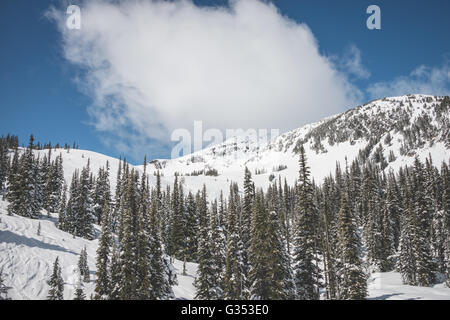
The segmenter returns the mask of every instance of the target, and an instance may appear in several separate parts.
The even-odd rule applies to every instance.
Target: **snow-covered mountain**
[[[319,185],[324,177],[334,172],[337,161],[344,167],[346,159],[349,164],[358,156],[369,159],[382,156],[385,160],[385,170],[396,170],[400,167],[412,163],[416,154],[422,160],[431,154],[435,165],[450,159],[450,98],[426,95],[406,95],[375,100],[342,113],[285,133],[268,141],[251,136],[238,136],[191,154],[174,159],[154,159],[148,163],[147,171],[150,175],[150,183],[154,185],[156,180],[153,174],[159,170],[162,175],[162,185],[172,185],[176,173],[182,176],[181,180],[185,188],[196,192],[206,183],[209,197],[213,198],[218,196],[221,190],[227,195],[231,180],[242,186],[245,166],[251,169],[256,187],[267,187],[272,179],[280,177],[292,185],[298,177],[298,148],[302,143],[305,149],[312,176]],[[119,160],[93,151],[72,149],[52,149],[52,160],[62,153],[65,180],[69,184],[75,168],[82,169],[90,158],[91,171],[96,174],[99,168],[109,162],[111,187],[114,192]],[[38,150],[41,160],[49,150]],[[133,166],[142,174],[144,166]]]
[[[162,185],[172,184],[175,174],[179,173],[186,189],[197,191],[205,182],[210,199],[217,196],[222,189],[226,195],[231,181],[242,185],[245,165],[251,169],[256,186],[266,187],[272,178],[285,178],[292,185],[298,176],[298,146],[304,145],[312,175],[318,184],[327,175],[335,170],[336,162],[344,164],[358,157],[362,160],[372,158],[384,164],[385,170],[396,169],[406,164],[411,164],[415,155],[423,159],[431,154],[435,165],[450,158],[450,98],[422,95],[409,95],[376,100],[343,113],[283,134],[266,143],[245,137],[237,137],[187,156],[176,159],[162,159],[150,161],[147,169],[150,174],[150,183],[155,185],[155,178],[152,173],[158,170],[163,174]],[[22,217],[6,215],[7,202],[0,200],[0,265],[3,269],[6,284],[12,288],[8,295],[16,299],[45,299],[48,288],[45,282],[50,276],[52,263],[59,255],[65,284],[65,299],[73,298],[77,277],[76,270],[80,251],[85,245],[88,253],[88,264],[92,274],[91,279],[95,279],[95,254],[99,240],[74,239],[71,235],[56,228],[57,214],[52,214],[40,220],[34,220]],[[405,299],[409,298],[450,299],[450,289],[440,284],[430,288],[402,286],[399,274],[394,272],[372,274],[369,280],[369,297],[376,299]],[[94,174],[109,161],[111,188],[114,193],[119,160],[92,151],[52,149],[52,159],[62,154],[65,180],[69,183],[75,169],[80,169],[90,161],[91,170]],[[182,275],[182,262],[175,260],[174,264],[179,284],[173,289],[177,298],[193,299],[195,292],[193,283],[197,264],[187,263],[187,275]],[[88,297],[93,292],[94,286],[92,282],[84,288]],[[48,150],[35,151],[42,159]],[[40,236],[37,232],[39,221],[41,225]],[[142,166],[135,166],[136,170],[143,171]],[[218,175],[206,175],[214,172]]]
[[[329,117],[323,120],[285,133],[265,143],[250,137],[236,137],[192,154],[175,159],[160,159],[151,161],[148,168],[149,172],[159,170],[167,181],[173,181],[173,177],[177,173],[183,176],[184,184],[188,189],[197,190],[205,183],[209,194],[216,196],[222,189],[226,195],[231,180],[242,186],[245,166],[251,170],[256,187],[266,187],[274,177],[286,178],[290,185],[298,178],[298,148],[302,143],[305,149],[312,176],[319,184],[326,175],[334,172],[337,161],[344,167],[346,158],[349,164],[359,156],[366,158],[384,157],[386,170],[395,169],[413,162],[415,154],[423,160],[430,154],[436,164],[450,159],[450,102],[448,98],[425,95],[408,95],[375,100],[341,114]],[[217,176],[207,174],[217,169]]]

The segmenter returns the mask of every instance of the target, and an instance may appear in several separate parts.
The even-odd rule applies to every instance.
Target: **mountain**
[[[218,197],[221,191],[228,195],[230,181],[237,182],[242,188],[245,166],[251,170],[256,187],[266,188],[272,179],[281,177],[282,181],[286,178],[288,184],[293,185],[298,176],[298,149],[301,144],[304,146],[313,178],[319,185],[324,177],[334,173],[337,161],[344,167],[346,160],[349,165],[355,159],[379,159],[379,164],[385,160],[385,170],[396,170],[400,167],[412,164],[416,155],[422,160],[431,155],[435,164],[450,160],[450,98],[445,97],[416,94],[378,99],[339,114],[285,133],[268,141],[252,136],[237,136],[197,152],[174,159],[154,159],[147,164],[147,171],[150,175],[150,185],[156,185],[155,173],[160,170],[162,186],[172,185],[176,173],[182,176],[181,182],[187,190],[197,191],[206,183],[209,197]],[[69,185],[75,168],[82,169],[90,158],[91,170],[94,174],[109,161],[111,189],[114,193],[116,182],[116,174],[120,160],[93,151],[73,149],[52,149],[52,160],[62,153],[65,180]],[[35,151],[41,158],[48,154],[48,150]],[[133,167],[142,174],[143,165]]]
[[[334,172],[337,162],[344,166],[346,161],[350,164],[355,159],[375,159],[387,169],[397,170],[401,166],[412,164],[416,154],[422,160],[431,154],[435,164],[449,160],[450,138],[450,98],[426,95],[406,95],[375,100],[341,114],[329,117],[323,120],[285,133],[267,142],[251,137],[238,136],[227,140],[223,143],[209,147],[189,155],[174,159],[157,159],[150,162],[147,169],[150,173],[159,170],[167,181],[173,181],[173,176],[177,173],[183,176],[185,186],[189,189],[199,190],[205,182],[209,193],[216,197],[221,189],[227,194],[231,180],[242,186],[245,166],[251,170],[256,187],[266,188],[269,184],[271,179],[280,177],[292,185],[298,177],[298,148],[302,143],[305,149],[312,176],[318,184],[324,177]],[[208,175],[208,171],[213,174],[217,169],[217,176]]]
[[[162,174],[162,185],[172,185],[174,176],[178,173],[186,189],[198,191],[205,182],[210,199],[217,197],[221,189],[227,195],[230,182],[234,181],[242,186],[245,166],[251,170],[256,187],[267,187],[271,179],[280,177],[292,185],[298,177],[298,151],[300,145],[304,145],[312,175],[317,183],[321,183],[322,178],[335,171],[336,161],[343,165],[357,159],[362,162],[372,158],[386,170],[395,170],[414,161],[415,155],[423,160],[431,154],[436,167],[440,162],[449,160],[450,136],[450,98],[422,95],[410,95],[376,100],[343,113],[283,134],[267,142],[247,137],[236,137],[193,154],[175,159],[159,159],[150,161],[146,169],[150,174],[150,184],[155,185],[154,173],[159,170]],[[95,279],[95,256],[99,240],[89,241],[59,230],[56,226],[57,214],[44,212],[41,220],[35,220],[15,215],[7,216],[8,201],[0,200],[0,266],[3,270],[6,285],[13,287],[8,294],[15,299],[45,299],[48,289],[46,282],[50,277],[53,261],[59,255],[65,284],[65,299],[73,299],[77,278],[77,263],[81,249],[86,246],[91,279]],[[411,298],[434,299],[450,299],[450,290],[441,283],[428,288],[402,285],[399,272],[371,273],[369,281],[369,299],[407,299]],[[113,195],[116,184],[116,174],[120,160],[91,151],[72,149],[51,149],[52,160],[61,153],[63,159],[64,177],[69,185],[74,169],[81,169],[89,161],[91,170],[95,175],[99,168],[109,163],[111,188]],[[176,298],[192,299],[196,293],[193,284],[198,264],[188,262],[183,276],[183,262],[175,259],[173,263],[179,284],[173,287]],[[88,298],[93,291],[94,286],[93,281],[83,288]],[[42,158],[48,154],[49,150],[35,150],[35,154]],[[135,166],[136,171],[143,172],[143,166]],[[95,226],[98,234],[100,226]],[[41,232],[37,232],[40,223]]]

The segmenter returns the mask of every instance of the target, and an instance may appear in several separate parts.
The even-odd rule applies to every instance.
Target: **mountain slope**
[[[48,286],[46,282],[50,277],[54,260],[58,255],[61,266],[64,283],[64,299],[74,299],[78,276],[77,265],[80,251],[86,245],[91,282],[84,285],[84,291],[88,299],[94,293],[96,273],[95,256],[98,245],[98,240],[89,241],[78,237],[74,238],[69,234],[56,228],[56,216],[44,217],[40,221],[18,216],[6,216],[7,202],[0,200],[0,265],[3,269],[5,285],[11,287],[8,296],[13,299],[31,299],[35,300],[46,299],[48,292]],[[382,300],[421,299],[450,299],[450,288],[446,288],[443,284],[437,284],[432,287],[415,287],[402,284],[400,274],[396,272],[388,272],[386,273],[373,273],[368,280],[369,286],[368,299]],[[183,262],[175,259],[173,265],[177,275],[178,285],[173,286],[174,294],[177,299],[193,299],[195,295],[195,288],[193,284],[196,274],[197,264],[186,262],[186,275],[183,275]],[[41,235],[36,235],[39,221],[41,225]]]
[[[343,113],[283,134],[265,143],[253,137],[235,137],[217,145],[206,148],[198,152],[175,159],[160,159],[150,162],[148,172],[160,170],[166,180],[171,181],[176,173],[182,174],[187,189],[198,190],[205,182],[208,188],[208,192],[215,196],[222,190],[227,193],[230,181],[235,181],[242,185],[245,166],[251,169],[256,187],[267,187],[271,175],[285,179],[292,185],[298,177],[298,146],[304,145],[312,176],[318,184],[327,175],[334,172],[337,161],[344,167],[346,159],[349,164],[356,158],[379,158],[381,153],[386,161],[386,170],[393,169],[412,163],[416,154],[422,160],[430,154],[436,164],[449,159],[450,139],[450,98],[421,95],[409,95],[376,100]],[[218,176],[209,176],[204,173],[212,169],[218,170]]]
[[[149,162],[150,184],[155,185],[155,178],[152,173],[158,170],[163,174],[162,185],[172,185],[175,173],[179,173],[186,189],[196,191],[206,182],[210,199],[217,196],[222,189],[226,195],[231,181],[242,183],[245,165],[251,169],[256,186],[265,187],[269,184],[271,175],[285,179],[292,185],[298,177],[298,146],[304,144],[312,175],[319,184],[324,176],[334,171],[337,160],[342,165],[355,159],[375,159],[385,166],[385,170],[394,169],[413,162],[415,154],[424,160],[430,153],[436,165],[449,160],[450,136],[450,102],[448,98],[419,95],[380,99],[340,114],[286,133],[268,142],[261,142],[254,138],[238,137],[207,148],[194,154],[170,160],[156,160]],[[15,299],[45,299],[48,289],[47,282],[56,256],[60,257],[65,285],[65,299],[73,298],[77,278],[77,265],[81,249],[86,245],[88,256],[88,264],[91,271],[91,280],[95,280],[95,256],[99,240],[90,241],[72,236],[56,228],[57,214],[43,215],[42,220],[33,220],[23,217],[6,215],[7,201],[0,201],[0,264],[4,272],[6,285],[13,288],[8,294]],[[432,299],[450,299],[450,289],[440,284],[430,288],[402,286],[399,273],[373,273],[369,280],[369,297],[375,299],[405,299],[409,298]],[[61,153],[63,158],[64,176],[69,185],[74,170],[83,168],[90,159],[91,170],[94,174],[109,161],[111,189],[114,195],[119,160],[92,151],[52,149],[52,160]],[[183,262],[174,260],[179,285],[173,287],[176,298],[191,299],[195,296],[194,282],[197,265],[187,262],[187,275],[182,275]],[[94,291],[93,281],[84,287],[87,298]],[[218,170],[218,176],[208,176],[203,173],[212,169]],[[34,151],[42,158],[49,150]],[[41,225],[41,236],[36,235],[39,221]],[[136,165],[135,169],[142,173],[144,167]]]
[[[58,256],[61,266],[63,279],[65,283],[64,290],[64,299],[73,299],[78,281],[78,261],[81,250],[86,246],[91,283],[84,283],[84,291],[88,299],[95,291],[96,252],[98,245],[98,239],[90,241],[79,237],[74,238],[71,234],[60,230],[56,227],[57,219],[56,215],[44,216],[39,220],[16,216],[7,216],[7,201],[0,201],[0,266],[3,270],[5,284],[12,288],[7,295],[13,299],[30,299],[35,300],[46,299],[49,287],[46,282],[50,278],[54,261]],[[174,259],[173,265],[177,274],[178,284],[173,287],[175,298],[192,299],[196,293],[192,283],[196,272],[196,263],[187,263],[186,268],[187,274],[182,276],[183,262]],[[37,235],[38,226],[39,222],[41,226],[40,235]],[[96,230],[100,231],[97,225]]]

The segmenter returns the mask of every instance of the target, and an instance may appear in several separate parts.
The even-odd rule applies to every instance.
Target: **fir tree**
[[[47,298],[49,300],[63,300],[64,282],[61,275],[61,268],[59,264],[59,260],[58,257],[57,257],[53,265],[53,272],[50,279],[47,283],[50,287]]]
[[[110,253],[113,240],[111,232],[110,209],[109,205],[106,204],[103,209],[102,222],[102,229],[101,234],[99,240],[99,246],[97,250],[97,260],[96,264],[97,270],[96,274],[95,299],[101,299],[103,300],[108,299],[111,292],[111,277],[109,268],[110,264]]]
[[[87,251],[85,246],[81,251],[79,261],[78,260],[78,265],[79,273],[85,283],[90,281],[89,266],[88,268],[87,257]]]
[[[66,214],[67,204],[67,195],[66,197],[67,191],[67,185],[64,181],[63,189],[62,190],[62,194],[58,208],[59,215],[58,216],[58,223],[57,225],[59,229],[64,231],[68,231],[67,220]]]
[[[348,196],[343,195],[339,215],[338,234],[340,255],[341,263],[341,267],[338,273],[340,277],[340,299],[347,300],[359,300],[364,299],[367,295],[367,286],[366,277],[363,270],[361,255],[361,241],[358,232],[356,222],[349,205]]]
[[[224,294],[224,298],[228,300],[235,300],[242,299],[244,294],[246,279],[244,279],[242,270],[243,266],[242,257],[242,250],[238,226],[238,203],[236,203],[238,199],[237,192],[237,188],[232,184],[230,187],[230,192],[228,208],[227,229],[227,247],[225,271],[224,286],[225,287]]]
[[[317,235],[316,228],[318,220],[318,213],[313,200],[313,191],[309,176],[309,169],[306,163],[306,158],[303,146],[300,149],[300,173],[297,198],[298,199],[297,208],[298,215],[296,221],[294,244],[294,262],[295,282],[297,290],[297,298],[301,300],[310,300],[319,299],[319,271],[316,263],[317,255]]]

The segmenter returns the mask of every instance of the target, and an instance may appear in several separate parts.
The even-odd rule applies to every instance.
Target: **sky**
[[[0,8],[0,135],[16,134],[25,145],[31,132],[41,142],[78,143],[80,147],[116,157],[125,156],[133,163],[140,163],[146,154],[149,159],[170,157],[172,145],[171,136],[175,129],[192,130],[194,121],[202,120],[204,129],[215,128],[224,131],[230,128],[276,128],[283,132],[343,111],[376,98],[414,93],[450,95],[450,18],[450,2],[446,0],[418,1],[313,0],[297,1],[286,0],[272,1],[243,0],[227,1],[106,1],[1,0]],[[81,30],[68,30],[65,9],[71,3],[81,7]],[[367,7],[374,4],[381,8],[381,30],[370,30],[366,27]]]

